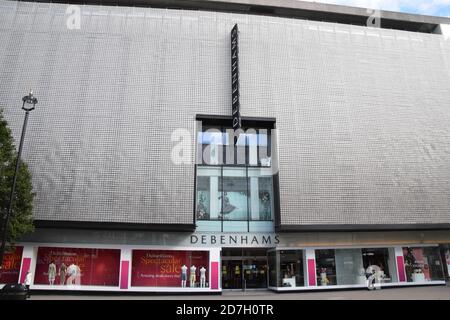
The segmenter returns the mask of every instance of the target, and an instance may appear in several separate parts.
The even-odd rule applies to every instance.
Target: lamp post
[[[15,168],[11,190],[7,209],[6,214],[2,220],[2,239],[0,251],[0,270],[2,267],[4,254],[5,252],[7,233],[8,224],[12,209],[13,202],[18,173],[20,166],[20,161],[26,129],[28,118],[30,112],[35,109],[35,105],[38,103],[37,99],[33,95],[32,91],[27,95],[22,98],[23,104],[22,109],[26,112],[20,141],[18,154],[17,156]]]

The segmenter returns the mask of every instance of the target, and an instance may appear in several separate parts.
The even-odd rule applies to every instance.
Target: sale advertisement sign
[[[39,247],[38,251],[34,282],[34,284],[49,285],[76,285],[115,286],[119,286],[120,254],[120,250],[110,249],[70,248],[44,247]]]
[[[23,246],[17,246],[9,251],[5,252],[1,270],[0,271],[0,283],[3,284],[14,283],[18,283],[23,250]]]
[[[132,255],[132,269],[131,286],[166,287],[182,287],[182,278],[187,281],[187,287],[189,287],[191,282],[196,286],[199,285],[202,268],[206,269],[205,278],[208,279],[209,251],[182,251],[160,250],[133,250]],[[186,273],[182,276],[183,265]]]

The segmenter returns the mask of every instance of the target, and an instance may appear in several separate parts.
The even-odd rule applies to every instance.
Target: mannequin
[[[55,280],[56,274],[56,266],[52,260],[51,262],[48,269],[48,276],[49,284],[52,285],[53,285]]]
[[[190,269],[190,287],[194,287],[195,286],[196,278],[196,269],[198,269],[194,266],[196,265],[192,265]]]
[[[73,285],[76,280],[77,280],[79,269],[79,267],[72,263],[67,269],[67,274],[68,272],[69,276],[66,283],[68,284],[66,285]]]
[[[187,269],[188,269],[186,265],[183,265],[181,268],[181,273],[182,271],[181,278],[181,285],[182,287],[186,287],[187,273]]]
[[[63,262],[60,267],[59,271],[60,281],[60,285],[64,285],[65,283],[66,274],[67,270],[67,266]]]
[[[200,285],[203,289],[205,287],[206,281],[206,269],[203,267],[201,267],[200,270]]]

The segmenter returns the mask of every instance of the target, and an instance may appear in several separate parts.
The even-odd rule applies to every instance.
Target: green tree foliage
[[[32,213],[33,211],[33,204],[34,194],[32,188],[31,174],[26,163],[22,162],[18,173],[11,214],[8,225],[7,242],[12,245],[23,235],[34,230]],[[7,123],[3,116],[3,112],[0,108],[0,207],[1,213],[0,217],[4,217],[7,211],[13,178],[17,156],[17,152],[14,145],[14,141]]]

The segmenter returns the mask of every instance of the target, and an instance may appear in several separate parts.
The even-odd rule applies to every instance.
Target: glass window
[[[305,285],[304,272],[303,266],[304,254],[302,250],[286,250],[284,251],[280,251],[280,273],[279,277],[280,281],[279,286],[282,287],[301,287]]]
[[[164,250],[132,250],[132,267],[131,286],[142,287],[140,286],[149,287],[209,287],[209,251],[186,251]]]
[[[405,265],[405,269],[408,282],[420,282],[444,280],[443,266],[441,261],[438,247],[405,247],[403,250]]]
[[[3,259],[2,267],[0,270],[0,283],[3,284],[14,283],[18,283],[23,250],[23,246],[16,246],[16,247],[8,249],[5,251]]]
[[[448,249],[444,249],[444,251],[443,255],[445,264],[447,271],[446,277],[449,278],[450,278],[450,250]]]
[[[335,250],[316,250],[316,268],[317,284],[321,286],[333,285],[337,285],[336,276]]]
[[[273,218],[272,211],[273,213],[273,179],[271,175],[271,172],[266,169],[254,168],[249,168],[248,171],[249,178],[250,196],[250,208],[251,214],[250,219],[254,221],[271,221]]]
[[[225,136],[221,129],[222,128],[217,128],[205,127],[202,132],[198,132],[198,151],[200,154],[201,163],[208,165],[221,165],[223,162],[223,153],[225,141]]]
[[[221,185],[220,177],[222,172],[220,168],[204,167],[197,167],[197,173],[196,216],[198,220],[219,220],[222,205],[221,194],[219,190],[219,185]]]
[[[337,280],[337,285],[354,285],[358,284],[365,285],[366,281],[365,270],[363,266],[363,262],[362,253],[361,249],[340,249],[335,251],[336,272]]]
[[[388,248],[372,248],[370,249],[362,249],[363,260],[363,264],[366,272],[368,268],[374,270],[375,272],[379,272],[379,279],[383,282],[391,282],[396,279],[396,274],[393,279],[393,273],[397,274],[394,265],[395,265],[393,256],[391,259]]]
[[[213,126],[214,122],[209,126],[200,127],[197,135],[198,145],[198,158],[196,189],[196,210],[195,214],[198,220],[221,221],[222,231],[226,227],[235,230],[242,228],[248,228],[248,225],[236,225],[227,221],[262,221],[271,222],[274,218],[274,196],[271,151],[271,130],[263,128],[245,128],[236,131],[224,126]]]
[[[67,248],[49,247],[39,247],[37,256],[36,267],[34,278],[34,284],[45,285],[74,285],[107,286],[119,286],[120,250],[110,249]]]
[[[272,187],[273,187],[272,177],[258,177],[258,187],[259,209],[259,220],[265,221],[272,220],[273,200],[273,191]]]
[[[211,186],[210,177],[204,176],[197,176],[197,207],[196,212],[198,220],[210,220],[210,194],[211,196],[210,188]]]
[[[224,220],[245,221],[248,219],[248,181],[245,170],[233,169],[223,169],[223,175],[219,180],[219,189],[221,204],[220,218]]]
[[[259,221],[273,221],[274,202],[273,195],[273,179],[271,175],[270,169],[260,168],[251,168],[229,167],[218,168],[199,166],[197,170],[196,216],[198,220],[248,221],[246,220]]]
[[[268,258],[269,278],[269,286],[273,287],[277,287],[277,263],[276,259],[277,253],[276,251],[271,251],[269,252],[268,253]]]
[[[231,128],[221,127],[201,127],[202,132],[198,132],[197,137],[198,148],[197,148],[199,164],[208,165],[231,165],[254,166],[270,167],[272,162],[271,159],[270,129],[263,129],[245,128],[235,131]]]

